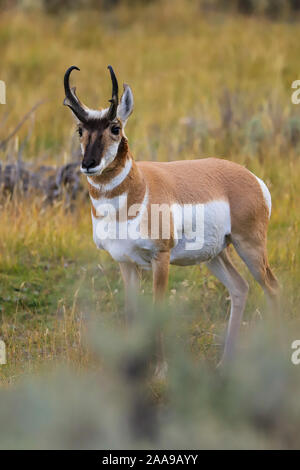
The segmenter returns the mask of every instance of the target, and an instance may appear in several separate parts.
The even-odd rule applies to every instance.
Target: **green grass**
[[[26,12],[15,10],[0,15],[1,79],[7,83],[7,106],[0,109],[2,115],[9,110],[8,120],[0,129],[0,139],[13,129],[27,110],[42,97],[49,100],[36,112],[34,131],[25,150],[25,158],[59,164],[68,156],[74,128],[69,111],[62,106],[63,94],[62,80],[65,69],[74,63],[82,69],[74,76],[79,96],[91,107],[106,106],[110,93],[110,84],[106,65],[112,63],[120,79],[132,85],[135,99],[135,110],[128,124],[127,133],[132,151],[138,160],[169,160],[211,156],[225,157],[243,164],[266,181],[272,193],[273,209],[269,233],[269,253],[270,261],[283,287],[283,312],[287,322],[299,318],[299,292],[300,272],[299,227],[300,141],[297,136],[298,108],[290,103],[291,83],[299,77],[300,31],[297,24],[219,14],[201,15],[196,2],[162,1],[143,8],[121,6],[115,10],[104,13],[89,11],[49,16],[37,11]],[[92,240],[89,202],[78,199],[74,212],[67,211],[62,202],[46,209],[38,198],[27,199],[20,197],[1,204],[0,247],[0,289],[1,335],[7,343],[8,364],[0,367],[1,384],[11,384],[24,374],[37,369],[42,364],[64,360],[81,369],[94,363],[82,339],[87,319],[94,316],[106,317],[122,323],[123,290],[117,265],[105,253],[97,251]],[[220,351],[220,335],[224,334],[229,312],[228,294],[204,267],[179,268],[171,267],[169,295],[171,305],[183,304],[189,326],[186,330],[185,340],[197,359],[204,356],[209,363],[216,364]],[[259,321],[265,310],[263,294],[237,258],[236,263],[249,281],[251,289],[241,332],[247,334],[249,325]],[[142,285],[145,297],[151,298],[151,275],[146,272]],[[29,129],[26,124],[18,134],[21,142]],[[15,140],[2,158],[9,153],[15,156]],[[224,117],[230,108],[233,114],[231,122]]]

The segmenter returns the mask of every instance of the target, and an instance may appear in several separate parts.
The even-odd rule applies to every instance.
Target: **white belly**
[[[171,264],[180,265],[192,265],[207,261],[218,255],[226,246],[226,236],[230,234],[231,228],[230,208],[228,202],[220,200],[221,201],[214,201],[204,204],[194,205],[192,210],[187,211],[187,223],[183,223],[184,216],[182,206],[174,205],[172,208],[174,216],[174,232],[178,234],[177,243],[171,251],[171,256],[170,260]]]
[[[226,236],[231,232],[230,208],[227,201],[213,201],[205,204],[191,205],[182,207],[176,204],[172,205],[171,212],[173,217],[175,244],[171,251],[170,258],[171,264],[180,265],[194,265],[213,258],[226,247]],[[122,262],[132,262],[145,269],[151,269],[151,261],[155,256],[157,252],[156,240],[153,240],[139,236],[139,217],[119,224],[114,223],[108,236],[107,220],[102,222],[92,215],[93,227],[93,238],[98,248],[108,251],[115,261]]]

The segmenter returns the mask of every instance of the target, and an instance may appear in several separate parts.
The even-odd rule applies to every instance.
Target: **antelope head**
[[[119,104],[118,91],[118,83],[114,72],[111,66],[108,66],[110,73],[112,84],[112,96],[109,101],[110,105],[108,108],[97,110],[90,109],[83,104],[81,102],[77,96],[75,87],[71,88],[69,82],[71,72],[75,69],[80,70],[77,66],[72,66],[66,72],[64,78],[65,98],[63,104],[69,107],[72,111],[76,119],[78,127],[78,131],[83,157],[81,168],[82,173],[89,175],[99,175],[107,169],[111,167],[117,155],[120,142],[126,138],[124,131],[125,124],[133,109],[133,96],[130,87],[124,83],[124,91]]]

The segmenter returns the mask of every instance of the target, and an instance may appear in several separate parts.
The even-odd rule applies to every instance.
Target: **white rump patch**
[[[271,215],[272,202],[271,201],[271,195],[268,188],[264,182],[259,178],[255,175],[254,175],[260,185],[265,201],[269,211],[269,219]]]

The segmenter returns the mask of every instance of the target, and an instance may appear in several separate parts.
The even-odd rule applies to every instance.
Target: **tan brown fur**
[[[242,225],[247,231],[253,220],[262,219],[268,220],[268,210],[258,182],[254,175],[241,165],[226,160],[214,158],[206,158],[199,160],[189,160],[163,163],[157,162],[138,162],[137,164],[149,185],[152,203],[170,203],[189,204],[204,203],[215,200],[226,200],[230,204],[233,229]]]

